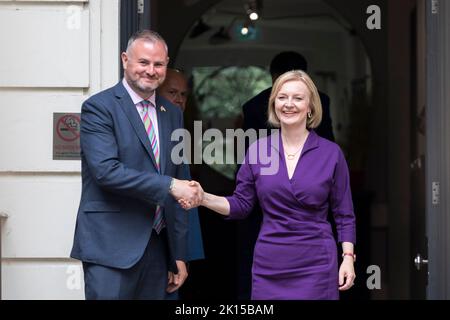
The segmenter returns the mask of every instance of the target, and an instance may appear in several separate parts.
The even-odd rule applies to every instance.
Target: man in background
[[[157,90],[158,94],[165,98],[176,106],[180,107],[183,112],[186,110],[186,105],[189,94],[189,87],[187,78],[182,72],[176,69],[167,68],[166,77],[163,83]],[[201,230],[197,208],[189,209],[188,218],[189,219],[188,226],[188,237],[187,262],[197,260],[204,259],[204,251]],[[179,295],[177,291],[169,296],[169,299],[178,299]]]
[[[158,93],[174,104],[180,107],[184,112],[186,108],[186,104],[189,92],[188,83],[186,76],[179,70],[175,69],[167,68],[166,78],[162,85],[158,89]]]

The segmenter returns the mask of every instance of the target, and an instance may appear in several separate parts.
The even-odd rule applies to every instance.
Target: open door
[[[426,104],[426,12],[426,5],[425,0],[417,0],[417,6],[411,14],[411,40],[412,46],[411,50],[412,54],[411,61],[411,102],[410,163],[411,198],[410,196],[411,219],[411,264],[410,280],[411,286],[411,299],[426,299],[426,294],[427,277],[428,271],[427,260],[426,219],[426,201],[425,192],[426,184],[425,180],[426,150],[426,128],[425,124]]]
[[[450,24],[450,1],[426,0],[426,13],[427,29],[426,33],[427,47],[427,88],[426,139],[426,228],[428,240],[428,257],[424,257],[428,262],[428,276],[427,299],[450,299],[450,277],[448,276],[450,268],[450,239],[449,235],[450,225],[450,190],[449,186],[450,176],[450,60],[450,40],[449,36]]]

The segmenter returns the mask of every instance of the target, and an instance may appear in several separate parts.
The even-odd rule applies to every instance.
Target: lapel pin
[[[166,112],[166,108],[165,110],[164,106],[160,106],[160,110],[163,112]]]

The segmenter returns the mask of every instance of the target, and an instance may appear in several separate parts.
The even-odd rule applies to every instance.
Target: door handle
[[[417,270],[420,270],[421,268],[421,266],[429,264],[428,263],[428,259],[423,259],[419,253],[418,253],[415,258],[414,261],[415,267],[416,265]]]

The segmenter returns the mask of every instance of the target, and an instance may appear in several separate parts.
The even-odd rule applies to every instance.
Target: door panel
[[[425,88],[426,84],[425,63],[425,31],[425,1],[418,0],[416,9],[411,13],[411,28],[412,32],[411,37],[412,48],[411,67],[411,104],[410,159],[411,198],[410,196],[411,220],[411,262],[410,266],[411,270],[411,299],[426,299],[427,274],[428,270],[427,265],[420,263],[423,259],[427,259],[427,250],[425,221],[426,217],[425,178],[426,157],[425,140],[426,136],[425,125],[426,101]],[[417,266],[414,262],[415,257],[419,258]]]

